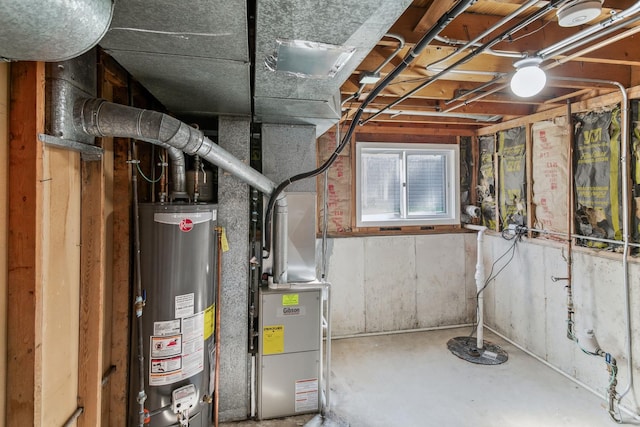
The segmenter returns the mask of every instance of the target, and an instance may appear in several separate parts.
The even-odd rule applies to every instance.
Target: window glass
[[[408,215],[440,215],[446,213],[447,206],[446,189],[446,157],[442,155],[409,154],[407,157],[407,191]]]
[[[458,145],[378,143],[361,142],[356,145],[356,159],[357,225],[361,227],[378,226],[459,224],[460,197],[459,192],[459,150]]]
[[[362,172],[363,192],[361,193],[362,215],[369,220],[381,220],[395,218],[400,218],[400,208],[401,200],[400,196],[401,176],[401,157],[399,153],[363,153],[361,160]]]

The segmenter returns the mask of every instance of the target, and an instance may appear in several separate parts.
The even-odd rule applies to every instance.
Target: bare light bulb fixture
[[[543,59],[536,57],[531,57],[529,58],[525,58],[514,63],[517,70],[511,79],[510,86],[514,94],[523,98],[527,98],[536,95],[545,87],[546,81],[546,74],[539,66]]]

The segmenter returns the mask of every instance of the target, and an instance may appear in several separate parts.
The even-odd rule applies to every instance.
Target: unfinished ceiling
[[[257,122],[274,123],[316,124],[319,134],[338,121],[340,114],[340,87],[400,15],[410,4],[410,0],[333,0],[329,1],[267,0],[256,2],[213,0],[192,0],[180,2],[165,0],[155,1],[152,8],[146,0],[117,1],[110,28],[100,45],[138,80],[172,112],[183,117],[208,117],[220,115],[252,115]],[[273,55],[279,40],[299,40],[355,48],[355,53],[334,77],[300,77],[269,69],[264,60]]]
[[[560,27],[556,11],[572,1],[478,0],[445,26],[411,64],[371,101],[359,121],[370,129],[381,129],[392,126],[458,129],[472,130],[494,122],[507,120],[564,105],[569,100],[574,101],[613,90],[610,86],[583,82],[576,78],[615,80],[627,87],[640,84],[640,44],[638,39],[640,2],[626,1],[604,1],[601,13],[590,22],[574,27]],[[459,2],[451,0],[415,0],[389,31],[397,36],[383,38],[341,87],[344,117],[348,122],[376,84],[361,86],[360,77],[376,70],[400,45],[399,39],[405,42],[398,55],[380,70],[381,79],[388,75],[443,16]],[[543,60],[540,66],[547,73],[547,83],[542,93],[528,98],[520,98],[514,95],[509,86],[510,79],[515,71],[514,62],[527,57],[540,56]],[[514,31],[509,30],[522,23],[521,28]],[[374,115],[383,108],[383,114]]]
[[[640,35],[640,1],[556,0],[262,0],[258,1],[190,0],[179,2],[167,0],[131,0],[115,2],[112,19],[109,10],[112,0],[85,0],[52,7],[29,8],[17,1],[0,3],[0,20],[7,31],[0,31],[0,60],[32,60],[35,46],[41,47],[36,59],[54,61],[66,57],[69,49],[79,55],[109,26],[99,44],[172,112],[184,120],[211,119],[225,114],[252,117],[258,123],[301,124],[315,125],[318,136],[340,120],[350,122],[359,107],[364,106],[357,123],[379,130],[397,126],[469,132],[489,124],[528,115],[614,89],[585,79],[607,79],[628,87],[640,84]],[[306,67],[317,65],[305,55],[334,47],[351,53],[340,68],[332,66],[333,75],[303,75],[285,72],[275,60],[285,57],[280,48],[292,41],[315,47],[302,55],[286,57],[290,64]],[[509,86],[516,62],[534,57],[548,76],[543,92],[523,99],[514,95]],[[592,19],[577,20],[579,25],[568,27],[559,25],[558,11],[570,16],[576,5],[595,12]],[[77,42],[91,39],[86,48],[70,46],[61,53],[54,48],[64,43],[65,37]],[[94,27],[98,36],[78,34],[75,28]],[[25,13],[38,9],[43,14]],[[87,5],[81,11],[75,3]]]

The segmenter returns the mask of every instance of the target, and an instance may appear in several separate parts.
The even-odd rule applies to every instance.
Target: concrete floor
[[[358,427],[550,427],[569,426],[582,427],[615,425],[608,416],[604,401],[521,351],[490,332],[485,333],[485,340],[498,345],[509,354],[507,363],[494,366],[477,365],[460,359],[449,352],[446,342],[451,338],[469,335],[469,329],[443,330],[333,340],[331,413],[325,422],[311,415],[259,422],[222,423],[221,426],[254,426],[293,427],[297,426]]]

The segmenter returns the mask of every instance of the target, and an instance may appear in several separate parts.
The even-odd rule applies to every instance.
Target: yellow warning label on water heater
[[[272,325],[270,326],[264,326],[263,329],[262,339],[263,341],[263,355],[278,354],[284,352],[284,325]]]
[[[298,305],[299,303],[299,294],[284,294],[282,297],[282,305],[285,306],[291,306]]]
[[[207,340],[213,333],[215,326],[215,319],[214,315],[215,311],[215,305],[211,305],[205,310],[204,315],[204,340]]]

